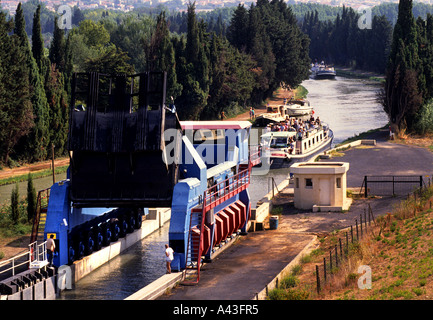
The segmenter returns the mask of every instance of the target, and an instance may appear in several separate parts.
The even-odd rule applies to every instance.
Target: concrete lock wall
[[[97,268],[115,257],[138,241],[141,240],[163,226],[165,222],[169,221],[171,216],[171,208],[159,208],[157,209],[149,209],[149,214],[145,216],[141,228],[129,234],[115,242],[85,257],[78,261],[76,261],[71,265],[73,284]]]

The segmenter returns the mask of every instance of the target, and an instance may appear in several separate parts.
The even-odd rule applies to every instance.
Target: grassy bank
[[[420,193],[403,201],[386,215],[379,217],[364,231],[365,235],[361,240],[349,245],[347,258],[340,260],[338,267],[334,265],[325,283],[322,277],[321,292],[317,292],[316,266],[323,266],[323,259],[329,257],[329,249],[338,244],[340,239],[345,237],[345,231],[336,231],[328,234],[320,238],[320,247],[304,258],[301,264],[296,269],[296,273],[289,274],[281,283],[289,282],[290,286],[285,285],[269,292],[269,299],[283,300],[296,299],[329,300],[402,300],[431,299],[433,292],[433,214],[432,206],[433,187],[428,187]],[[359,283],[362,273],[358,273],[359,266],[367,266],[371,268],[371,289],[363,288]]]
[[[9,178],[1,179],[0,180],[0,186],[11,184],[16,184],[14,183],[20,182],[27,181],[28,177],[28,174],[21,174],[23,175],[14,176]],[[31,173],[33,179],[41,178],[49,176],[53,175],[52,174],[52,170],[50,169],[45,169],[47,170],[43,170]],[[66,172],[69,165],[65,166],[56,167],[55,169],[55,174],[60,174]]]
[[[372,72],[359,70],[354,70],[349,68],[339,67],[335,67],[336,72],[337,76],[350,77],[355,78],[366,79],[374,81],[383,82],[385,81],[384,75]]]
[[[374,135],[379,133],[379,132],[387,129],[389,125],[388,124],[384,126],[383,127],[369,130],[358,134],[353,136],[353,137],[348,138],[342,142],[335,146],[337,147],[352,142],[363,139],[371,139]]]
[[[300,85],[294,90],[294,98],[297,99],[306,99],[308,94],[308,91],[304,86]]]

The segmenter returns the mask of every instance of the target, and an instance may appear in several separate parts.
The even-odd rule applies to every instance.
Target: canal
[[[164,226],[82,279],[76,284],[74,289],[63,292],[59,299],[70,300],[118,300],[123,299],[165,274],[165,267],[163,258],[164,250],[164,244],[168,242],[169,221]],[[330,127],[334,132],[334,144],[365,131],[382,127],[387,124],[387,117],[377,99],[377,94],[380,87],[379,82],[361,79],[338,77],[334,80],[306,80],[302,84],[308,91],[308,99],[315,110],[315,117],[319,116],[322,122],[328,123]],[[283,169],[274,169],[263,175],[252,175],[249,190],[253,205],[270,190],[272,177],[277,185],[286,178],[289,168]],[[52,183],[52,177],[34,180],[37,190],[49,187]],[[10,193],[13,186],[0,187],[0,193],[5,197],[10,197]],[[20,194],[25,196],[26,182],[22,182],[20,186]],[[57,180],[64,179],[64,176],[58,176]]]

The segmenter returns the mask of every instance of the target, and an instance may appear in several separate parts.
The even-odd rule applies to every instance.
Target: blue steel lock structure
[[[175,252],[172,267],[176,271],[192,266],[199,270],[202,260],[211,260],[216,252],[233,236],[240,233],[246,233],[251,210],[248,188],[252,166],[260,161],[259,152],[251,153],[248,141],[252,124],[247,121],[180,121],[173,106],[167,108],[165,101],[167,74],[163,72],[148,72],[132,75],[108,75],[96,73],[76,73],[73,78],[68,139],[68,149],[70,161],[66,179],[51,186],[44,233],[45,240],[54,233],[57,247],[53,262],[55,266],[67,265],[111,243],[141,227],[142,219],[148,212],[148,208],[171,207],[171,214],[169,232],[169,243]]]

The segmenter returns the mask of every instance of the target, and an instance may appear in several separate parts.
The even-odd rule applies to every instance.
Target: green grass
[[[14,183],[20,182],[27,181],[28,177],[28,174],[24,174],[22,175],[16,176],[9,178],[4,179],[0,179],[0,186],[11,184],[16,184]],[[32,174],[32,178],[35,179],[45,177],[52,175],[52,170],[50,169],[45,169],[47,170],[43,170],[36,172],[30,174]],[[67,166],[56,167],[55,170],[55,174],[60,174],[66,172],[69,165],[65,165]]]

